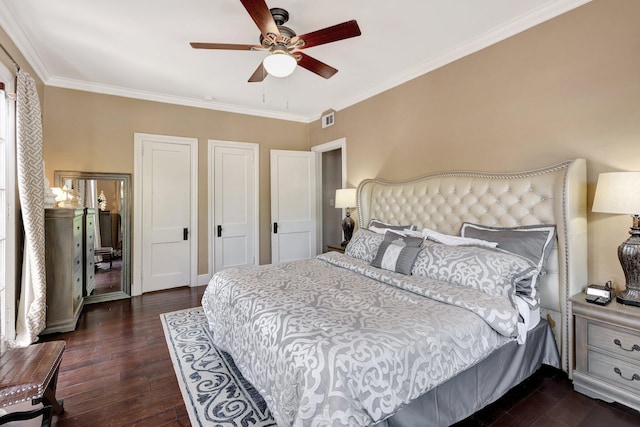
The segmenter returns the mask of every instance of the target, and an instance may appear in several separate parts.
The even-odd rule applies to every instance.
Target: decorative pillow
[[[492,241],[498,243],[498,248],[524,257],[532,261],[537,267],[539,272],[543,272],[554,242],[556,233],[556,229],[555,225],[539,225],[512,227],[491,227],[468,223],[462,223],[461,232],[461,236]]]
[[[369,263],[374,259],[380,245],[384,239],[383,235],[365,229],[359,228],[353,235],[345,250],[345,254],[354,258],[362,260]]]
[[[423,232],[421,231],[415,230],[406,229],[402,230],[393,230],[393,232],[397,233],[404,236],[409,236],[418,238],[422,240],[424,240]]]
[[[476,246],[450,246],[426,241],[416,259],[411,274],[450,283],[459,286],[469,287],[486,293],[493,296],[511,296],[517,289],[517,283],[528,280],[537,274],[536,268],[528,259],[506,252],[498,251],[494,249]],[[537,306],[537,301],[528,301],[532,307]]]
[[[407,275],[411,274],[412,267],[418,254],[421,250],[422,238],[401,235],[391,231],[385,232],[385,237],[378,250],[376,256],[371,263],[372,266],[383,269],[393,271]]]
[[[520,280],[516,282],[516,291],[532,308],[536,308],[539,303],[539,293],[537,287],[538,277],[545,273],[544,267],[548,259],[555,240],[556,230],[555,225],[539,225],[512,227],[491,227],[468,223],[463,223],[461,230],[461,235],[475,238],[492,240],[498,242],[498,248],[525,258],[531,261],[535,267],[537,273],[529,279]]]
[[[486,247],[492,247],[494,248],[498,246],[498,243],[484,240],[477,239],[466,237],[456,236],[444,234],[427,228],[424,228],[422,232],[424,238],[435,242],[444,244],[452,246],[465,245],[474,245]]]
[[[400,230],[417,230],[417,227],[414,225],[395,225],[387,223],[374,219],[372,219],[369,224],[368,229],[371,231],[381,234],[385,234],[389,230],[399,231]]]

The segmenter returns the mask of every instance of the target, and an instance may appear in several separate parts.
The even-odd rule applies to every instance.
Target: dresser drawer
[[[73,282],[73,293],[72,293],[74,312],[82,301],[83,293],[83,272],[82,268],[75,272],[74,271]]]
[[[605,354],[590,350],[587,357],[588,361],[588,372],[589,374],[630,390],[636,393],[640,393],[640,366],[620,360]]]
[[[84,262],[83,261],[83,249],[82,240],[80,239],[74,239],[73,244],[73,251],[74,264],[75,266],[77,260],[80,263]]]
[[[595,347],[617,355],[632,359],[640,364],[640,333],[638,332],[619,327],[615,327],[595,322],[588,322],[588,333],[587,340],[589,346]]]

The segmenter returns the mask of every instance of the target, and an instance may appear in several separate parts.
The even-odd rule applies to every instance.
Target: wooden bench
[[[108,258],[109,265],[109,269],[113,268],[112,267],[112,263],[113,259],[114,251],[112,247],[102,247],[100,248],[96,248],[94,251],[94,255],[97,256],[102,256],[102,263],[108,261],[104,258]]]
[[[44,343],[31,345],[27,347],[8,350],[0,356],[0,408],[31,400],[32,404],[43,404],[44,408],[27,411],[10,413],[0,417],[0,425],[12,421],[30,419],[43,415],[42,426],[50,426],[52,413],[58,415],[64,412],[63,404],[55,398],[59,367],[65,347],[65,341],[54,341]]]

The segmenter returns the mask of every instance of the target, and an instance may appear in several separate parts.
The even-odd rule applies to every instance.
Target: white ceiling
[[[280,79],[268,76],[263,83],[247,83],[248,78],[268,53],[259,51],[196,50],[189,46],[190,41],[224,43],[259,44],[259,31],[239,0],[0,0],[0,24],[47,85],[304,122],[316,121],[326,109],[340,110],[577,7],[591,0],[408,0],[397,2],[374,0],[267,0],[268,7],[281,7],[289,11],[290,19],[286,24],[300,35],[353,19],[358,20],[362,36],[306,49],[305,53],[338,69],[339,73],[326,80],[300,67],[288,78]]]

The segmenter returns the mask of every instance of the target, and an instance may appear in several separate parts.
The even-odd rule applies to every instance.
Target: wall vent
[[[322,128],[325,128],[333,125],[334,123],[334,112],[331,112],[323,116],[322,117]]]

